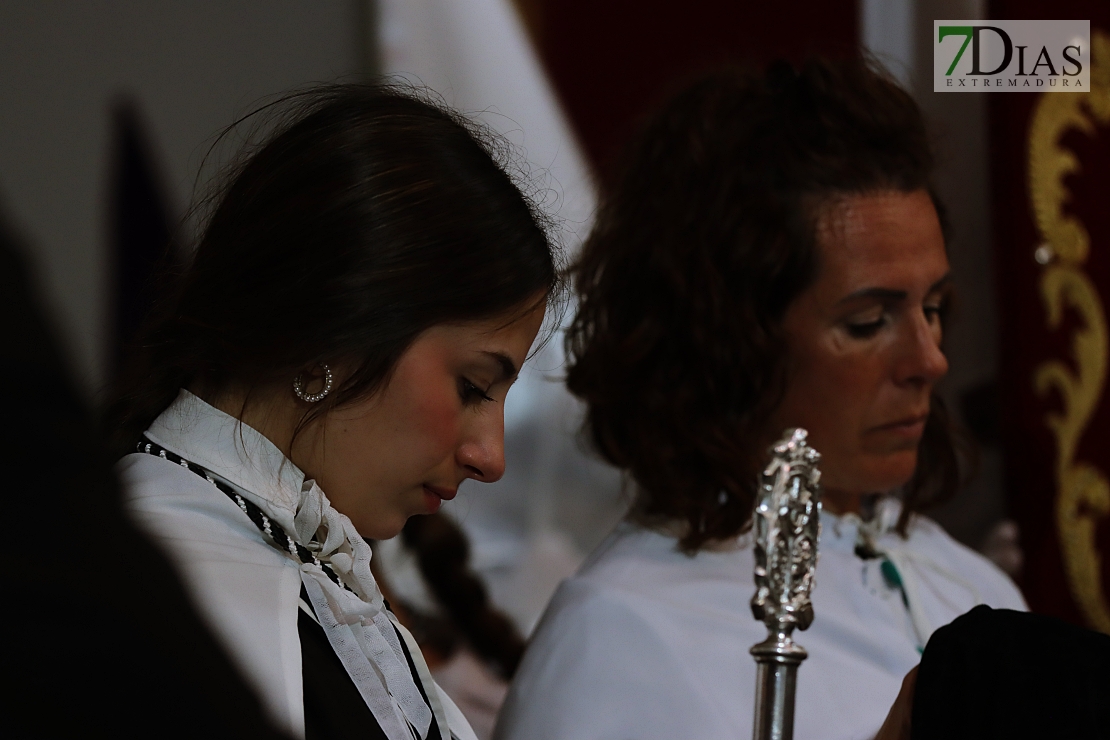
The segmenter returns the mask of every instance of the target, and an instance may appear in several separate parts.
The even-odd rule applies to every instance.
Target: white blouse
[[[619,525],[575,576],[562,583],[534,635],[502,711],[495,737],[501,740],[635,740],[687,738],[726,740],[751,737],[757,667],[748,649],[766,637],[766,627],[753,618],[749,603],[754,592],[752,551],[749,536],[691,557],[678,552],[675,538],[625,522]],[[857,517],[823,514],[811,627],[794,635],[809,655],[798,671],[794,736],[808,740],[861,740],[875,736],[897,694],[904,675],[918,663],[921,650],[932,631],[979,604],[1023,610],[1026,604],[1012,581],[989,561],[953,540],[934,521],[918,516],[912,520],[907,540],[893,531],[900,509],[897,500],[885,499],[872,523],[863,526]],[[864,560],[854,553],[861,525],[884,557]]]
[[[470,740],[474,734],[453,702],[433,683],[413,639],[385,610],[369,569],[370,550],[347,519],[332,508],[321,490],[261,434],[183,390],[175,402],[152,424],[146,435],[152,442],[206,470],[249,501],[303,545],[315,534],[323,544],[314,547],[348,587],[336,587],[317,564],[303,564],[270,542],[237,504],[203,477],[171,461],[143,453],[127,455],[118,464],[130,515],[170,556],[203,617],[241,669],[276,725],[298,737],[304,737],[304,710],[298,613],[302,583],[331,643],[388,736],[393,736],[387,725],[426,727],[432,715],[459,740]],[[398,633],[405,641],[430,701],[425,705],[398,644]],[[388,686],[388,692],[365,689],[376,682]]]

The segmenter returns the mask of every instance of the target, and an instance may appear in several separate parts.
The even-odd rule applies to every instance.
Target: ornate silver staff
[[[771,448],[772,460],[761,475],[760,496],[754,514],[755,543],[754,547],[756,592],[751,601],[753,615],[768,627],[768,638],[750,649],[758,665],[753,733],[753,740],[792,740],[796,670],[808,654],[791,636],[795,627],[804,630],[812,623],[813,611],[810,596],[814,581],[819,530],[820,497],[818,487],[820,454],[806,443],[807,430],[795,428],[786,430],[784,437]]]

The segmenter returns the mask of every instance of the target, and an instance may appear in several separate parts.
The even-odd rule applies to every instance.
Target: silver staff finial
[[[792,638],[793,628],[806,629],[814,619],[810,595],[814,582],[819,531],[820,496],[818,487],[820,454],[806,443],[807,432],[799,427],[786,430],[784,437],[770,449],[772,460],[761,475],[760,494],[754,514],[755,541],[754,546],[756,591],[751,603],[754,616],[768,627],[768,638],[750,649],[758,665],[757,689],[753,740],[791,740],[793,731],[794,687],[797,667],[808,655]]]

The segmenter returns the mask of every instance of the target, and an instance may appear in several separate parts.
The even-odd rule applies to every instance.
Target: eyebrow
[[[498,381],[512,380],[518,375],[518,369],[513,361],[506,355],[499,352],[483,351],[483,354],[491,358],[497,362],[501,371]]]
[[[907,299],[907,291],[878,287],[872,287],[856,291],[838,301],[838,305],[862,298],[869,298],[893,302]],[[948,273],[930,287],[926,294],[932,294],[946,287],[951,281],[951,273]]]

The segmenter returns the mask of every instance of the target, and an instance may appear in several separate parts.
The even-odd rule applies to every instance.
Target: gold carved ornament
[[[1091,247],[1088,232],[1080,220],[1063,212],[1070,195],[1063,179],[1081,168],[1077,156],[1059,143],[1063,133],[1073,128],[1092,136],[1097,135],[1096,122],[1110,125],[1110,35],[1092,28],[1091,89],[1086,93],[1043,93],[1034,108],[1029,137],[1029,189],[1037,226],[1044,243],[1038,250],[1037,261],[1045,265],[1039,283],[1050,329],[1058,329],[1068,306],[1082,319],[1072,335],[1073,366],[1058,360],[1046,361],[1034,370],[1034,388],[1042,397],[1054,389],[1062,399],[1063,411],[1046,413],[1045,422],[1056,438],[1057,448],[1055,516],[1067,580],[1073,597],[1090,626],[1110,635],[1110,603],[1102,588],[1100,555],[1095,538],[1097,521],[1110,515],[1110,484],[1105,473],[1089,462],[1076,460],[1077,447],[1104,392],[1107,380],[1108,342],[1107,318],[1096,287],[1083,269]]]

